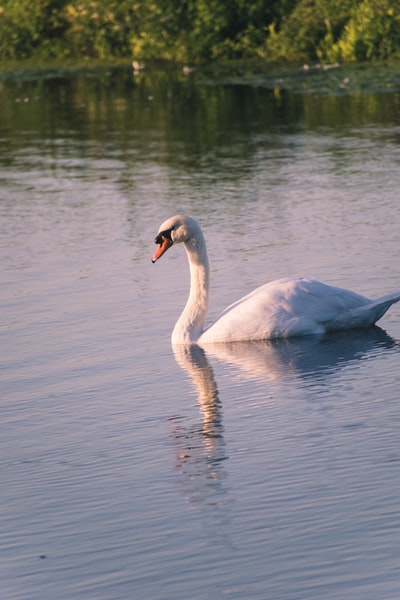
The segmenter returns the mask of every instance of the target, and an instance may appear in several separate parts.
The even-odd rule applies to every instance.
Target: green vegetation
[[[33,58],[94,58],[131,57],[135,59],[164,59],[194,63],[228,59],[257,57],[267,60],[342,62],[400,58],[400,9],[398,0],[231,0],[227,2],[214,0],[0,0],[0,60]]]

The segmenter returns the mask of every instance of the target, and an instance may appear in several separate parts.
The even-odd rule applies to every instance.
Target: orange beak
[[[156,243],[160,244],[159,245],[152,258],[152,262],[155,263],[168,249],[173,243],[172,240],[163,235],[159,235],[156,239]]]

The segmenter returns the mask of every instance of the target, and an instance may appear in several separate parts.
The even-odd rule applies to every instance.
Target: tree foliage
[[[266,42],[265,54],[290,60],[352,61],[375,60],[400,57],[400,8],[397,0],[299,0],[294,8],[283,20],[281,27],[277,31],[274,24],[270,24],[270,35]]]
[[[400,12],[398,0],[268,0],[232,0],[225,2],[216,0],[0,0],[0,59],[33,57],[90,57],[103,59],[114,57],[159,58],[181,61],[199,62],[244,57],[260,57],[270,60],[283,59],[293,61],[344,61],[400,58]]]

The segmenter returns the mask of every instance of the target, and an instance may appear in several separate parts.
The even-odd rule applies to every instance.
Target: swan
[[[183,243],[188,258],[190,270],[190,293],[186,304],[173,330],[171,338],[172,344],[200,344],[261,340],[320,334],[330,331],[369,327],[373,326],[386,312],[392,304],[400,300],[400,291],[372,300],[352,291],[328,285],[311,278],[286,278],[272,281],[257,288],[226,308],[215,322],[204,329],[208,308],[209,286],[209,265],[205,240],[201,229],[196,220],[189,216],[177,215],[168,219],[160,226],[155,242],[158,246],[152,257],[153,264],[174,244]]]

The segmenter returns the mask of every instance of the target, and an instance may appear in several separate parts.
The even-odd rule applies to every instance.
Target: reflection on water
[[[218,395],[218,389],[215,380],[213,370],[206,357],[204,350],[196,345],[178,345],[173,347],[175,358],[177,362],[189,375],[198,393],[198,399],[201,412],[203,417],[201,434],[207,439],[212,439],[222,437],[222,425],[221,404]]]
[[[212,355],[224,363],[233,367],[233,372],[239,377],[271,382],[296,378],[310,382],[323,383],[325,380],[350,364],[354,364],[359,361],[366,361],[371,356],[389,349],[400,350],[400,344],[379,327],[375,326],[367,329],[356,329],[343,332],[333,332],[321,335],[272,340],[207,344],[204,349],[196,345],[188,346],[178,345],[173,347],[175,358],[178,363],[189,375],[197,391],[199,404],[203,419],[201,430],[203,435],[213,438],[222,435],[222,416],[217,384],[215,380],[213,369],[207,358]]]
[[[398,597],[399,583],[399,344],[379,329],[314,338],[175,349],[176,362],[170,351],[169,334],[187,294],[187,268],[184,253],[171,253],[161,269],[153,270],[148,259],[155,228],[164,218],[181,211],[198,217],[206,233],[213,276],[212,317],[238,297],[266,281],[285,276],[307,275],[375,297],[398,288],[400,121],[400,95],[343,91],[342,95],[293,93],[289,85],[267,87],[209,80],[199,69],[190,79],[166,69],[147,69],[134,78],[130,67],[65,73],[0,75],[0,209],[2,384],[2,488],[0,545],[3,549],[2,596],[19,600],[38,598],[114,600],[133,597],[166,600],[232,599],[333,600],[339,598],[391,600]],[[381,322],[388,332],[400,338],[398,305]],[[188,374],[198,402],[184,391]]]
[[[399,345],[386,332],[378,327],[367,329],[336,332],[320,336],[307,336],[285,340],[269,340],[258,342],[247,342],[211,344],[206,345],[207,353],[232,366],[239,372],[241,376],[268,381],[278,381],[293,377],[302,379],[312,383],[313,381],[324,382],[326,378],[334,374],[339,370],[344,368],[351,362],[366,360],[371,353],[378,350],[388,349]]]
[[[309,384],[325,384],[339,371],[350,365],[355,366],[357,362],[366,361],[375,354],[383,355],[386,351],[395,348],[399,350],[400,345],[377,326],[367,330],[355,330],[344,333],[337,332],[321,336],[311,336],[295,339],[249,342],[209,344],[205,351],[197,345],[185,346],[181,345],[173,346],[175,358],[180,367],[186,371],[194,386],[202,419],[201,423],[188,426],[178,417],[171,418],[171,435],[175,451],[175,468],[179,474],[179,487],[192,506],[201,512],[204,524],[212,540],[231,545],[229,529],[230,520],[228,506],[232,502],[225,463],[228,456],[224,439],[223,416],[214,370],[207,357],[212,356],[229,365],[232,377],[256,379],[266,383],[296,379]]]
[[[226,543],[228,532],[229,512],[226,507],[231,501],[225,480],[227,475],[223,462],[227,459],[225,443],[223,435],[222,408],[218,395],[218,390],[213,370],[203,350],[198,345],[177,346],[173,348],[176,361],[189,375],[197,392],[198,401],[202,419],[200,424],[186,427],[178,417],[172,419],[173,426],[170,437],[174,440],[176,458],[175,467],[180,476],[179,482],[184,495],[195,508],[201,510],[207,531],[215,543],[218,536]]]
[[[382,127],[382,132],[374,134],[398,140],[398,130],[385,131],[385,126],[399,123],[399,94],[348,94],[344,96],[292,93],[290,82],[298,82],[298,73],[285,73],[286,84],[277,95],[273,85],[266,87],[230,84],[227,80],[214,79],[200,72],[187,79],[178,71],[164,67],[150,68],[134,78],[130,67],[109,69],[85,70],[66,73],[39,73],[26,77],[13,73],[0,77],[0,131],[4,164],[23,166],[25,161],[38,164],[45,157],[64,161],[64,167],[85,171],[87,158],[95,156],[99,159],[124,158],[134,170],[138,160],[141,166],[150,154],[158,164],[178,168],[213,167],[216,156],[223,157],[228,151],[235,162],[229,180],[251,168],[258,149],[258,138],[269,132],[263,143],[290,157],[279,135],[330,128],[341,138],[345,127],[354,140],[366,139],[366,128],[374,124]],[[132,175],[126,172],[121,176],[132,182]],[[336,151],[344,150],[342,144]]]

